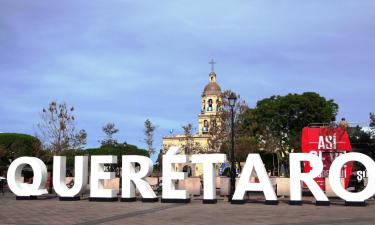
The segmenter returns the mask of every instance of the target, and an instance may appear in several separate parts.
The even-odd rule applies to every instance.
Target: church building
[[[198,118],[198,129],[197,133],[188,136],[184,134],[164,136],[162,140],[163,146],[163,154],[165,154],[171,146],[180,146],[180,154],[185,154],[190,156],[193,154],[201,153],[218,152],[220,149],[215,149],[214,145],[210,144],[210,140],[213,138],[212,127],[215,126],[220,126],[221,116],[220,118],[221,104],[221,96],[222,94],[221,89],[217,82],[217,77],[214,68],[215,61],[211,60],[211,71],[209,74],[209,82],[204,88],[201,97],[201,109]],[[188,163],[184,165],[176,165],[176,171],[181,171],[188,172],[188,175],[195,176],[200,176],[203,172],[203,166]]]

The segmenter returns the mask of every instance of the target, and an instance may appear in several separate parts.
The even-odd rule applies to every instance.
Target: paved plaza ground
[[[306,203],[302,206],[289,206],[287,199],[281,199],[280,204],[275,206],[269,205],[265,205],[259,202],[255,203],[247,203],[243,205],[233,205],[227,202],[224,198],[220,198],[217,204],[213,205],[203,205],[199,197],[193,199],[190,204],[151,203],[134,202],[132,203],[120,202],[90,202],[86,199],[73,202],[69,202],[59,201],[56,196],[49,196],[35,200],[16,200],[14,195],[6,192],[5,196],[0,196],[0,224],[130,224],[134,225],[141,224],[155,225],[160,224],[237,224],[250,224],[259,225],[263,224],[282,225],[317,225],[336,224],[371,225],[375,224],[375,200],[370,200],[368,206],[364,207],[345,207],[343,201],[337,199],[333,201],[331,206],[316,206],[311,203],[311,199],[306,196]],[[261,198],[260,195],[254,198]]]

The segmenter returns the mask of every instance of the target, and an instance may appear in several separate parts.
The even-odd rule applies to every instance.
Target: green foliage
[[[287,143],[291,148],[298,149],[300,148],[300,138],[302,129],[312,123],[328,123],[335,121],[338,110],[338,105],[332,100],[328,100],[316,93],[312,92],[306,92],[301,95],[299,94],[289,94],[285,96],[273,96],[257,102],[257,106],[254,110],[254,115],[248,115],[256,118],[257,123],[259,130],[265,130],[269,129],[273,132],[275,136],[280,136],[287,135]]]
[[[276,153],[272,153],[261,151],[259,153],[263,162],[267,172],[271,172],[271,175],[274,175],[274,171],[278,168],[275,168],[275,162],[274,162],[277,155]]]
[[[255,150],[260,150],[265,152],[264,157],[272,161],[272,168],[271,172],[274,174],[280,174],[281,165],[287,163],[289,153],[300,149],[300,141],[302,129],[312,123],[330,123],[335,120],[338,110],[338,105],[332,100],[328,100],[316,93],[311,92],[307,92],[302,94],[289,94],[285,96],[273,96],[264,99],[257,102],[256,108],[243,111],[240,115],[236,123],[236,152],[240,147],[240,141],[247,140],[246,146],[251,146]],[[251,137],[254,139],[249,143],[250,138],[244,137]],[[271,157],[265,156],[269,153]]]
[[[83,150],[68,150],[61,152],[60,156],[66,156],[67,158],[67,167],[73,167],[74,165],[74,156],[91,155],[89,156],[96,155],[113,155],[117,156],[122,155],[140,155],[149,157],[147,150],[141,149],[134,145],[127,144],[127,145],[122,144],[119,144],[115,145],[106,145],[99,148],[90,148]],[[121,158],[122,157],[118,158],[118,162],[121,163]]]
[[[138,155],[149,156],[147,150],[141,149],[140,150],[137,146],[128,144],[127,145],[117,144],[119,145],[109,146],[111,145],[105,146],[100,147],[102,148],[92,148],[86,149],[86,152],[91,155],[117,155],[122,153],[124,155]]]
[[[348,133],[353,151],[355,152],[359,152],[365,154],[369,156],[373,159],[375,160],[375,139],[371,138],[371,133],[363,131],[361,127],[357,126],[358,127],[349,127],[348,129]]]
[[[46,154],[41,148],[41,142],[37,138],[30,135],[25,134],[11,133],[0,133],[0,166],[4,166],[9,165],[10,161],[22,156],[36,156],[34,157],[45,158]]]

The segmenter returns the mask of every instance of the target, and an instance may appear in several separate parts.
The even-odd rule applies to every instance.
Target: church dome
[[[205,87],[202,95],[204,96],[211,95],[219,95],[221,94],[221,90],[220,86],[216,83],[216,74],[213,72],[211,72],[210,75],[210,81]]]

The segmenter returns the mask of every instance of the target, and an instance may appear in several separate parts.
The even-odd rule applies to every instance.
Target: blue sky
[[[234,89],[252,108],[258,100],[275,94],[300,93],[313,90],[328,98],[333,98],[340,106],[339,117],[345,117],[351,122],[368,124],[369,111],[375,111],[374,91],[375,83],[375,1],[316,0],[312,1],[289,0],[275,1],[146,1],[94,0],[86,1],[0,0],[0,132],[20,132],[34,134],[40,110],[53,100],[64,101],[76,107],[77,126],[88,131],[88,146],[96,146],[104,136],[100,128],[108,122],[115,122],[120,130],[117,138],[143,147],[143,121],[149,117],[158,127],[155,138],[158,149],[161,145],[161,137],[171,129],[179,130],[180,126],[191,121],[195,126],[200,108],[200,95],[208,79],[210,68],[207,63],[211,57],[215,57],[218,80],[223,89]]]

